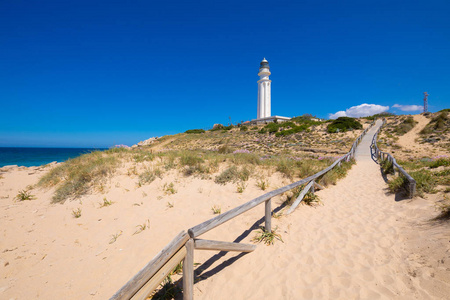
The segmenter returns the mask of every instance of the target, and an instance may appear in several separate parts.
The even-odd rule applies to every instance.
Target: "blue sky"
[[[450,1],[134,1],[36,1],[2,0],[0,4],[0,146],[36,146],[107,147],[122,143],[131,145],[150,137],[176,133],[195,128],[208,128],[215,124],[250,120],[256,117],[257,86],[259,62],[266,56],[271,66],[272,94],[272,115],[293,116],[309,113],[326,119],[332,114],[385,110],[397,113],[409,113],[403,105],[423,105],[423,92],[429,92],[429,111],[436,111],[450,106]]]

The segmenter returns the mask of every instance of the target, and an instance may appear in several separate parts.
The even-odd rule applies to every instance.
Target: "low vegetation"
[[[323,205],[322,201],[320,200],[319,196],[314,193],[310,192],[307,192],[304,197],[302,203],[309,206],[313,206]]]
[[[112,235],[111,236],[111,240],[110,238],[109,244],[112,244],[116,242],[118,238],[122,235],[123,231],[121,230],[118,231],[118,232]]]
[[[218,206],[214,205],[211,209],[214,215],[215,214],[221,214],[221,208]]]
[[[346,117],[340,117],[330,123],[327,127],[327,131],[330,133],[343,132],[350,131],[348,130],[362,129],[362,124],[355,119],[354,118]]]
[[[348,170],[350,170],[352,166],[356,162],[352,159],[347,162],[342,160],[340,165],[336,166],[331,170],[322,176],[318,181],[318,183],[323,185],[326,186],[331,185],[335,185],[339,179],[340,179],[344,178],[347,174]]]
[[[420,133],[423,134],[428,134],[436,132],[444,132],[449,130],[450,120],[448,116],[448,111],[441,111],[436,117],[432,119],[429,123]]]
[[[77,209],[72,210],[72,215],[76,218],[80,218],[82,213],[82,212],[81,208],[77,208]]]
[[[394,133],[400,136],[405,134],[415,127],[414,126],[417,124],[417,123],[412,116],[408,116],[396,126],[393,129],[393,133]]]
[[[190,129],[192,130],[188,130],[184,133],[190,134],[194,134],[205,133],[206,131],[202,129]]]
[[[57,186],[53,198],[53,203],[63,202],[67,199],[71,199],[79,197],[87,193],[91,188],[101,186],[106,180],[110,176],[114,173],[119,163],[121,152],[127,150],[115,149],[102,152],[97,151],[69,160],[64,163],[59,165],[51,170],[39,180],[38,186],[45,187],[50,187]]]
[[[283,242],[281,235],[276,232],[278,228],[278,227],[275,228],[271,230],[273,231],[268,231],[264,228],[266,227],[261,226],[256,235],[252,240],[252,241],[257,243],[264,242],[264,244],[269,245],[273,245],[276,239],[282,242]]]
[[[109,206],[113,204],[113,202],[109,200],[108,201],[106,197],[103,198],[103,203],[100,203],[100,208]]]
[[[35,199],[35,196],[31,194],[31,192],[27,189],[23,189],[25,190],[20,190],[16,196],[15,197],[16,200],[19,201],[31,200]]]
[[[409,161],[398,161],[398,162],[416,182],[416,191],[417,195],[422,196],[427,193],[434,193],[447,190],[450,186],[450,158],[440,157],[434,159],[421,159]],[[408,187],[408,181],[402,174],[398,174],[398,176],[390,179],[388,183],[390,192],[394,193],[399,192]]]

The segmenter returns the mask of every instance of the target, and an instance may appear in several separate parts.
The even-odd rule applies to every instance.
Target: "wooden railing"
[[[381,161],[388,160],[392,165],[392,169],[395,175],[395,168],[405,177],[408,183],[406,190],[410,198],[414,197],[416,190],[416,181],[397,163],[395,158],[391,154],[380,150],[377,145],[377,141],[378,135],[386,121],[384,118],[383,122],[375,134],[373,138],[371,147],[374,151],[373,155],[374,155],[379,164],[381,164]]]
[[[272,216],[271,199],[276,196],[302,185],[307,184],[300,194],[290,207],[286,214],[292,213],[302,200],[308,191],[314,192],[314,188],[324,188],[315,181],[338,165],[343,161],[348,161],[354,157],[357,146],[363,137],[367,132],[375,123],[374,121],[354,142],[349,152],[337,160],[331,165],[325,169],[313,175],[275,190],[267,193],[191,228],[187,232],[182,231],[141,270],[110,298],[110,300],[146,299],[161,283],[170,273],[180,261],[183,261],[183,299],[193,299],[193,286],[194,280],[193,263],[193,250],[239,251],[237,252],[251,252],[256,249],[256,245],[198,239],[199,236],[207,232],[249,210],[265,202],[265,230],[271,232],[271,220]]]

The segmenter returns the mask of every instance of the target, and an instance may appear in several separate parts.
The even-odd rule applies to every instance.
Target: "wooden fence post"
[[[271,199],[269,199],[265,201],[265,229],[267,232],[271,232]]]
[[[183,300],[193,300],[193,292],[194,274],[193,269],[194,257],[194,241],[192,238],[187,241],[185,245],[186,249],[187,252],[183,262]]]

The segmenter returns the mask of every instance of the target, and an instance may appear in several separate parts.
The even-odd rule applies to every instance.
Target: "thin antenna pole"
[[[428,95],[430,95],[426,92],[424,92],[424,106],[423,111],[424,113],[428,112]]]

